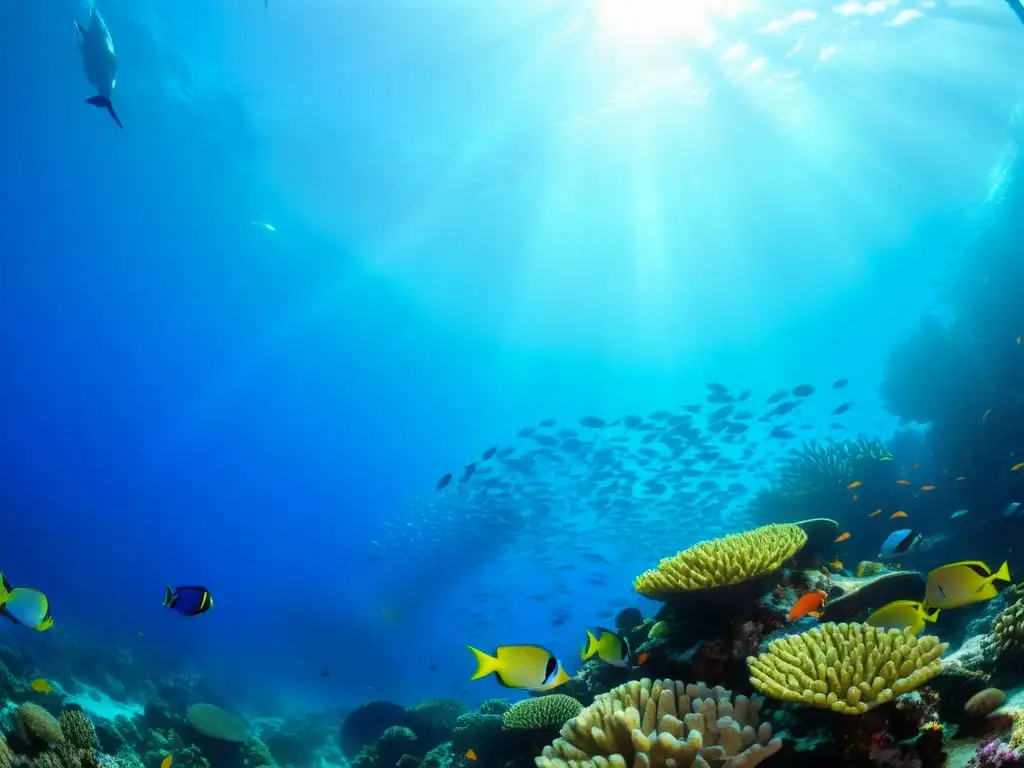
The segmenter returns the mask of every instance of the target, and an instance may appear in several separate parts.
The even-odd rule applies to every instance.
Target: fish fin
[[[812,611],[805,614],[808,616],[815,617],[813,618],[820,619],[822,613],[817,611]]]
[[[165,584],[165,597],[163,603],[164,606],[171,606],[174,596],[174,590],[169,586]]]
[[[926,621],[935,623],[940,612],[940,609],[935,609],[933,614],[927,614],[924,604],[922,606],[922,618]]]
[[[498,659],[487,654],[471,646],[466,646],[474,655],[477,664],[477,668],[470,680],[476,680],[497,672],[501,669],[502,665]],[[498,675],[498,680],[500,684],[505,685],[505,684]]]
[[[597,653],[598,649],[598,640],[589,629],[586,630],[587,638],[587,645],[581,653],[581,659],[585,661],[589,659]]]
[[[6,602],[10,595],[11,589],[11,585],[0,570],[0,605],[2,605]]]
[[[1003,581],[1009,583],[1011,582],[1011,578],[1007,561],[1004,561],[996,573],[992,577],[992,581]]]
[[[79,44],[83,43],[86,35],[86,31],[82,25],[76,20],[74,23],[77,37]]]
[[[106,108],[109,113],[117,125],[121,128],[124,128],[112,105],[111,100],[101,95],[97,95],[86,99],[86,103],[101,108]]]

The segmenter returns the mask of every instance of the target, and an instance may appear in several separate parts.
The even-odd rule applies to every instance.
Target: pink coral
[[[1021,752],[998,740],[994,740],[983,744],[969,761],[967,765],[968,768],[1012,768],[1024,765],[1024,756]]]

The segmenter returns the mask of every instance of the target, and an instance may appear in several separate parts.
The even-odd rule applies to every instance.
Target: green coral
[[[0,732],[0,768],[11,768],[14,761],[14,754],[9,745],[4,735]]]
[[[511,705],[507,699],[499,698],[492,698],[484,701],[479,708],[479,713],[487,715],[502,715],[509,710]]]
[[[245,743],[244,749],[246,762],[250,768],[258,768],[261,766],[269,766],[274,765],[274,759],[268,746],[258,738],[254,737],[250,737]]]
[[[93,750],[98,744],[97,735],[92,723],[82,710],[75,709],[61,711],[57,719],[57,723],[64,741],[74,748],[82,750]]]
[[[445,743],[436,747],[428,752],[421,763],[421,768],[449,768],[453,761],[454,757],[451,743]],[[5,768],[1,764],[0,768]]]
[[[579,715],[583,708],[583,704],[571,697],[560,693],[536,698],[522,700],[513,705],[503,716],[503,726],[508,729],[537,729],[561,725]]]
[[[20,733],[26,741],[33,742],[40,744],[51,745],[58,743],[62,738],[61,730],[56,719],[48,712],[40,706],[27,702],[19,706],[17,712],[17,725]]]

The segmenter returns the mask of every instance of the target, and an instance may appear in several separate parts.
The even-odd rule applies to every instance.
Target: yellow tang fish
[[[901,600],[889,603],[870,615],[864,622],[868,625],[885,629],[895,629],[903,631],[909,628],[913,635],[919,635],[927,622],[933,623],[937,620],[939,609],[929,614],[923,603],[917,601]]]
[[[41,693],[52,693],[53,690],[48,681],[42,678],[37,678],[30,683],[31,690]]]
[[[985,563],[978,561],[965,561],[939,567],[929,573],[926,586],[925,600],[930,607],[947,609],[961,607],[994,598],[1002,588],[1011,583],[1008,562],[1004,562],[994,574]]]
[[[160,768],[170,768],[173,761],[173,754],[169,754],[164,757],[165,758],[161,761]]]
[[[564,670],[553,654],[545,648],[535,645],[513,645],[511,646],[499,646],[491,656],[471,646],[466,647],[473,653],[477,663],[477,668],[470,680],[476,680],[493,673],[501,685],[512,688],[541,691],[545,691],[553,689],[572,679]]]

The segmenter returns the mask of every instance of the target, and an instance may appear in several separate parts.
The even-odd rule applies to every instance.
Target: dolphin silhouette
[[[124,128],[111,103],[111,97],[117,80],[117,63],[111,35],[100,13],[94,6],[91,10],[88,29],[84,28],[79,22],[75,21],[79,47],[83,58],[83,67],[87,80],[97,91],[97,95],[87,99],[86,103],[99,107],[106,108],[118,126]]]

